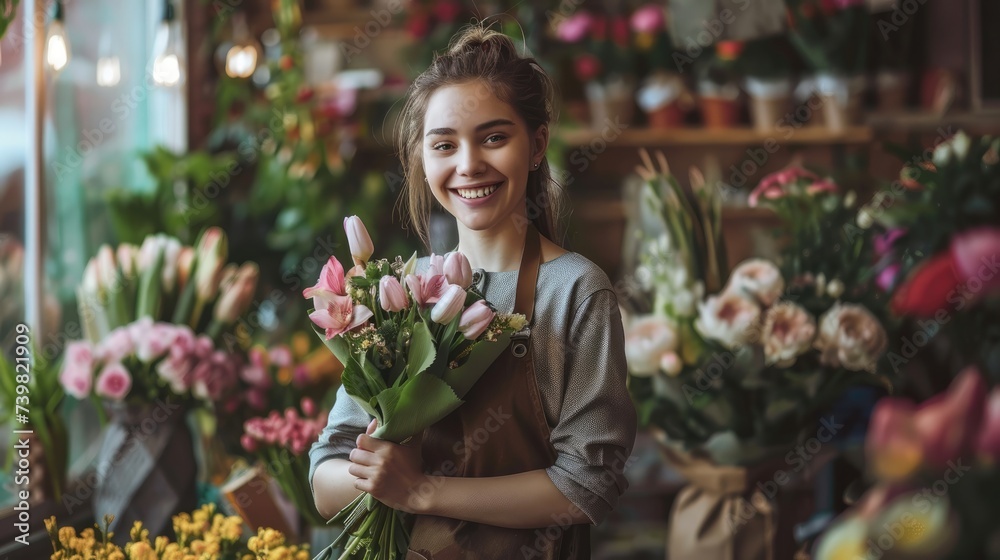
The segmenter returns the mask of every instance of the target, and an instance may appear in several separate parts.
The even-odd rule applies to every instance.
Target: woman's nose
[[[463,148],[458,155],[458,161],[456,171],[460,176],[475,176],[483,173],[486,169],[486,164],[479,150],[474,148]]]

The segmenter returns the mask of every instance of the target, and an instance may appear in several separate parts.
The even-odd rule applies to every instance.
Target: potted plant
[[[650,128],[673,128],[682,125],[687,109],[692,103],[692,97],[679,73],[674,70],[672,59],[673,47],[666,23],[664,7],[658,4],[646,4],[637,9],[630,18],[630,25],[635,34],[635,43],[645,67],[646,75],[636,94],[637,105],[647,114]]]
[[[766,132],[773,131],[790,109],[792,89],[791,72],[791,61],[786,52],[784,38],[775,36],[747,42],[739,60],[741,72],[744,76],[744,88],[750,99],[750,115],[753,126],[757,131]]]
[[[822,113],[826,126],[837,131],[859,121],[864,83],[863,73],[868,47],[870,16],[864,0],[787,0],[790,26],[789,39],[813,72],[814,86],[817,95],[822,102]]]
[[[589,104],[592,127],[598,129],[605,127],[609,119],[630,125],[634,114],[632,58],[629,48],[631,39],[628,20],[623,16],[611,16],[603,14],[591,14],[582,10],[572,16],[561,20],[556,30],[557,36],[563,42],[581,45],[585,47],[574,54],[572,64],[577,79],[584,84],[584,91]]]
[[[739,122],[741,109],[737,60],[743,48],[743,43],[739,41],[721,41],[715,45],[714,52],[710,51],[698,61],[697,67],[698,81],[698,99],[705,126],[709,128],[732,128]]]

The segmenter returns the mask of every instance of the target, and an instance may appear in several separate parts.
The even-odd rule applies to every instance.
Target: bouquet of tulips
[[[225,234],[218,227],[205,230],[195,248],[182,246],[178,240],[164,235],[148,236],[140,247],[123,243],[116,250],[105,244],[86,266],[82,285],[78,290],[78,299],[85,340],[70,342],[59,378],[68,393],[81,400],[92,394],[115,401],[151,402],[174,395],[214,402],[236,384],[240,365],[233,351],[240,345],[240,337],[236,336],[237,321],[248,308],[258,280],[257,264],[251,262],[239,267],[225,264],[227,251]]]
[[[320,335],[345,367],[341,380],[348,395],[379,422],[372,436],[400,444],[446,416],[462,404],[464,396],[507,346],[512,334],[525,326],[525,316],[498,314],[472,286],[472,269],[466,257],[457,251],[444,257],[433,255],[426,274],[416,274],[416,253],[404,264],[401,258],[372,260],[373,247],[364,225],[355,215],[344,220],[355,265],[347,275],[336,257],[329,258],[316,285],[303,291],[304,298],[312,298],[315,309],[309,314]],[[327,559],[346,538],[346,546],[341,558],[348,558],[364,550],[364,558],[394,558],[404,556],[409,538],[402,515],[364,492],[330,521],[345,523],[345,532],[317,558]]]
[[[272,411],[268,416],[250,418],[244,424],[244,433],[241,438],[241,444],[245,451],[256,455],[270,465],[289,465],[288,469],[282,468],[272,472],[282,490],[308,522],[315,526],[322,525],[325,521],[316,510],[308,482],[309,459],[306,453],[311,443],[317,440],[326,424],[328,411],[318,410],[314,402],[308,397],[302,399],[298,409],[289,406],[283,413]]]

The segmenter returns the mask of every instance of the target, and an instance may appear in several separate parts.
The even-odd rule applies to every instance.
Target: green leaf
[[[418,375],[401,386],[388,389],[379,394],[377,398],[384,415],[385,422],[378,427],[373,434],[374,437],[398,443],[408,437],[416,434],[445,417],[460,406],[463,402],[443,380],[431,375]]]
[[[481,340],[473,348],[465,363],[454,369],[445,368],[442,379],[459,397],[463,398],[486,370],[500,355],[509,345],[513,333],[506,332],[496,337],[494,341]]]
[[[418,322],[414,325],[406,360],[406,366],[405,370],[407,379],[411,379],[428,368],[434,362],[436,355],[433,338],[426,323],[422,322]]]

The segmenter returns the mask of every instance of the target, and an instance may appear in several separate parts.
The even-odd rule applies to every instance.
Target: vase
[[[683,106],[685,100],[691,97],[686,90],[682,79],[676,73],[656,72],[647,78],[639,89],[636,95],[636,101],[640,108],[646,113],[650,128],[659,129],[677,128],[683,124],[685,113]]]
[[[172,530],[172,517],[179,513],[193,510],[197,504],[197,466],[192,433],[187,423],[185,407],[171,399],[152,403],[105,402],[109,421],[96,462],[97,481],[93,503],[95,518],[99,520],[108,514],[115,515],[110,527],[115,533],[115,542],[125,543],[129,538],[129,532],[135,521],[141,521],[152,535],[170,534]]]
[[[861,119],[862,99],[864,87],[864,76],[851,77],[827,74],[821,74],[816,77],[817,94],[822,105],[822,113],[826,127],[834,131],[841,131],[848,127],[859,123]]]
[[[602,130],[609,126],[630,125],[634,114],[633,88],[631,82],[623,77],[614,76],[603,82],[592,81],[586,84],[585,91],[590,109],[591,125],[594,130]]]
[[[767,80],[748,77],[745,86],[750,98],[750,114],[754,129],[763,133],[774,131],[782,120],[789,114],[791,97],[791,82],[787,79],[779,79]]]
[[[877,91],[878,108],[880,112],[898,112],[906,109],[910,77],[908,73],[901,71],[884,70],[877,73],[875,82]]]
[[[740,120],[741,107],[739,101],[739,88],[733,84],[717,84],[707,81],[701,81],[698,87],[699,97],[699,105],[705,127],[711,129],[734,128]]]

